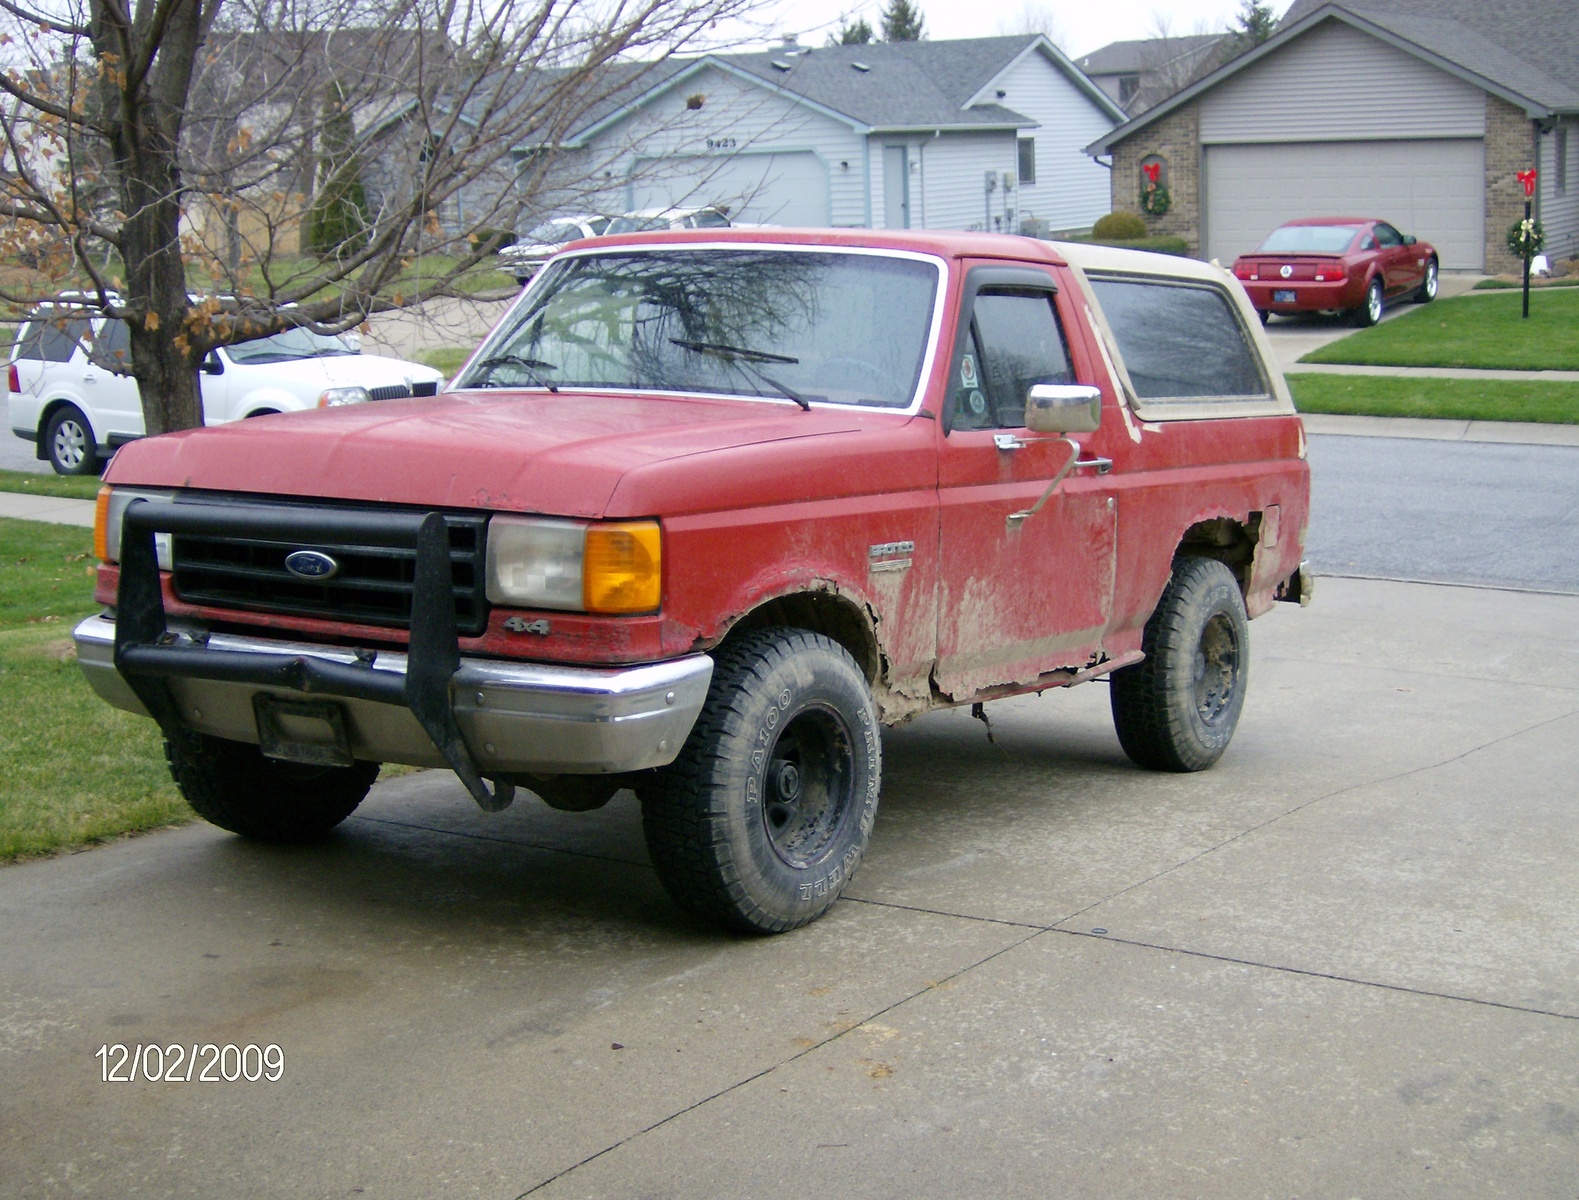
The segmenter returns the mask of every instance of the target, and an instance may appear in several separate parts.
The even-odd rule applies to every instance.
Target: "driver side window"
[[[1028,388],[1036,384],[1073,382],[1065,338],[1057,317],[1051,292],[982,292],[976,297],[967,345],[957,367],[953,400],[953,427],[966,430],[1023,427]]]

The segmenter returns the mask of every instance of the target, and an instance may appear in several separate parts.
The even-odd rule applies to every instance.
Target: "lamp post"
[[[1523,266],[1523,289],[1522,318],[1527,319],[1529,315],[1529,301],[1533,238],[1532,201],[1538,172],[1533,169],[1517,172],[1516,176],[1523,187],[1525,195],[1524,220],[1521,229],[1521,243]]]

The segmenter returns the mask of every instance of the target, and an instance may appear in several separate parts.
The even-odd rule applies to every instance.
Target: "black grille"
[[[283,614],[405,629],[409,629],[415,568],[415,550],[320,541],[206,536],[182,534],[173,538],[173,580],[176,593],[184,602],[211,607]],[[446,514],[457,628],[462,635],[481,635],[487,619],[484,549],[485,516]],[[329,579],[304,579],[286,569],[285,557],[303,549],[330,555],[339,570]]]
[[[411,396],[416,397],[436,396],[438,392],[438,381],[416,382],[411,389]]]
[[[407,398],[413,394],[413,389],[403,384],[398,384],[368,389],[372,401],[383,401]]]

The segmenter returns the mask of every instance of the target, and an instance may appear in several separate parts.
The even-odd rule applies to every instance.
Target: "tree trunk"
[[[200,426],[203,422],[198,364],[212,343],[205,328],[186,323],[190,305],[180,239],[183,186],[178,157],[184,110],[195,61],[220,0],[205,12],[202,0],[169,0],[161,32],[154,33],[150,10],[139,4],[134,24],[126,26],[127,10],[97,0],[93,6],[93,38],[101,63],[114,67],[103,75],[107,110],[118,115],[110,140],[124,220],[119,239],[126,276],[125,295],[132,371],[139,388],[146,432],[151,435]],[[149,38],[157,38],[156,54],[149,49]]]

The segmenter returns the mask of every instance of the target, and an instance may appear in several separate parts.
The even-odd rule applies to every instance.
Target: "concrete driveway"
[[[1145,774],[1126,765],[1110,729],[1103,686],[990,705],[997,744],[963,712],[938,714],[888,735],[885,792],[871,855],[848,898],[819,924],[775,940],[726,937],[685,923],[650,874],[629,794],[593,815],[557,814],[528,799],[497,818],[476,812],[450,775],[421,773],[383,783],[331,843],[302,852],[260,848],[200,825],[0,872],[0,1193],[7,1196],[800,1197],[821,1191],[851,1197],[1572,1197],[1579,1174],[1579,805],[1579,598],[1328,578],[1310,610],[1280,609],[1253,626],[1252,694],[1236,742],[1216,769],[1194,777]],[[285,1070],[279,1082],[102,1082],[101,1045],[279,1045]]]

